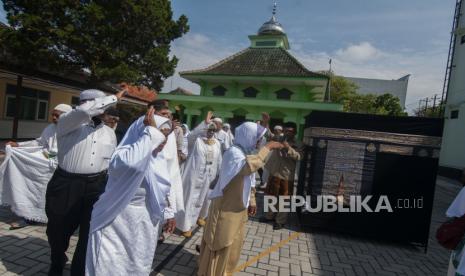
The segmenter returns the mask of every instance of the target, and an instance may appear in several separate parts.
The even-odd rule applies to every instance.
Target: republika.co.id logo
[[[295,212],[299,208],[303,208],[303,212],[376,212],[387,212],[392,213],[396,209],[404,209],[423,208],[423,198],[414,198],[396,199],[394,204],[392,204],[387,195],[383,195],[379,196],[375,205],[370,204],[370,201],[377,200],[371,195],[364,196],[358,195],[354,195],[348,196],[348,200],[346,202],[341,196],[327,195],[319,195],[315,197],[305,196],[281,196],[277,197],[268,195],[264,195],[264,212]],[[373,209],[370,205],[375,206]]]

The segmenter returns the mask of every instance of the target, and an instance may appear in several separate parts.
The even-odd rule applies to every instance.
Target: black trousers
[[[71,270],[71,276],[84,276],[87,244],[89,232],[90,220],[94,203],[98,200],[99,196],[104,192],[108,174],[104,172],[88,175],[68,173],[58,167],[48,185],[46,195],[46,212],[48,219],[47,229],[46,232],[51,250],[51,266],[49,271],[49,275],[62,275],[67,259],[65,253],[69,246],[70,238],[79,226],[79,238],[72,261]]]

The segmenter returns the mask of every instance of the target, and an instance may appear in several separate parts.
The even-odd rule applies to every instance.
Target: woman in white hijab
[[[152,106],[145,116],[133,123],[112,156],[109,169],[109,178],[105,191],[95,205],[92,214],[86,260],[86,275],[90,276],[101,275],[149,275],[150,273],[157,242],[159,225],[163,220],[170,189],[170,177],[165,158],[160,153],[172,128],[169,119],[155,115]],[[168,231],[174,231],[174,225],[172,225]]]
[[[224,125],[223,123],[223,130],[228,134],[229,144],[232,145],[234,144],[234,136],[231,130],[231,125],[229,123],[225,123]]]
[[[264,166],[264,162],[271,150],[282,148],[282,144],[277,142],[271,142],[265,145],[258,153],[254,154],[267,129],[258,124],[250,122],[246,122],[236,128],[235,144],[227,150],[224,154],[218,182],[210,194],[211,204],[201,244],[198,275],[203,276],[232,275],[238,262],[243,243],[245,225],[248,219],[248,214],[252,215],[256,214],[256,205],[254,193],[255,179],[255,173],[259,168]]]

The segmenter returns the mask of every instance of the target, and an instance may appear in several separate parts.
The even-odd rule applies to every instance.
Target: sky
[[[408,111],[416,107],[419,99],[441,94],[446,64],[453,16],[456,0],[292,0],[277,0],[277,18],[287,33],[291,48],[290,52],[311,71],[328,70],[328,59],[332,59],[332,69],[336,74],[351,77],[390,79],[397,79],[407,74],[411,74],[406,103]],[[248,35],[255,34],[261,25],[271,17],[274,0],[171,0],[175,19],[183,13],[189,18],[190,32],[172,43],[172,54],[180,59],[176,72],[187,70],[204,68],[249,46]],[[166,80],[162,91],[169,91],[179,86],[197,93],[200,89],[198,85],[183,79],[177,74]],[[4,11],[0,9],[0,20],[5,22]]]

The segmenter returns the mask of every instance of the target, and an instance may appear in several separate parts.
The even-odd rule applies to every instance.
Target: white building
[[[445,123],[440,160],[440,166],[452,169],[457,172],[465,168],[465,0],[457,0],[457,9],[455,15],[456,20],[454,24],[453,37],[450,62],[448,66],[450,69],[450,78],[448,82],[446,77],[446,83],[448,83],[445,112]]]
[[[348,80],[354,83],[358,86],[357,93],[362,94],[372,94],[377,95],[390,94],[399,98],[401,106],[405,107],[406,96],[407,94],[408,83],[410,75],[406,75],[396,80],[372,79],[365,78],[345,77]]]

